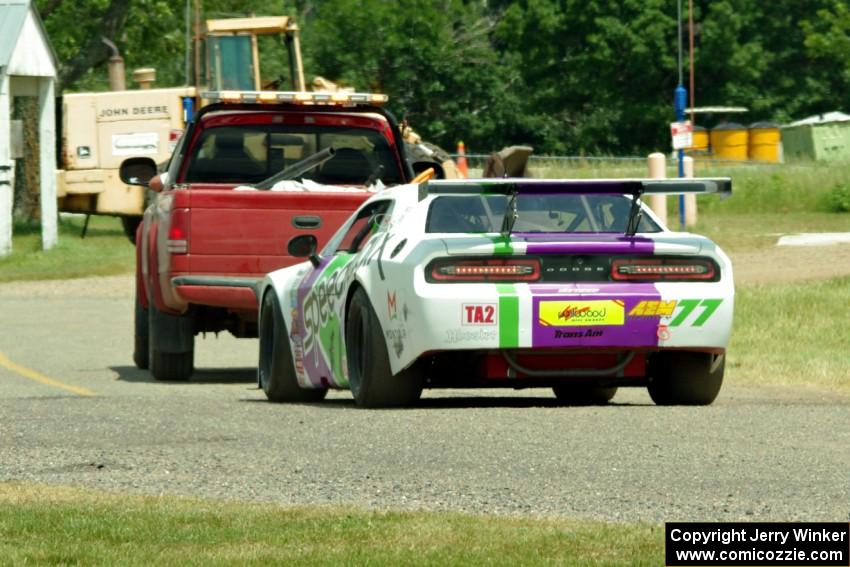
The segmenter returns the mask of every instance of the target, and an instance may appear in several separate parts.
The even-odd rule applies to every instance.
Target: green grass
[[[721,210],[727,213],[749,214],[755,212],[766,213],[770,212],[784,214],[810,212],[833,212],[832,195],[837,190],[850,185],[850,169],[845,165],[797,165],[723,166],[707,164],[696,172],[701,176],[730,176],[733,181],[733,197],[722,202],[717,199],[706,199],[702,207],[705,211]]]
[[[712,198],[701,198],[699,207],[701,211],[741,214],[762,213],[837,212],[841,208],[835,204],[835,194],[843,197],[850,185],[850,168],[845,165],[831,165],[807,163],[790,165],[780,164],[772,165],[728,162],[696,161],[695,175],[699,177],[731,177],[733,182],[733,197],[724,201]],[[578,161],[538,168],[539,175],[547,178],[566,177],[590,178],[597,177],[619,178],[630,177],[645,177],[647,173],[646,163],[642,161],[593,161],[587,162]],[[667,177],[677,177],[677,170],[670,164],[667,169]]]
[[[848,314],[850,310],[850,278],[837,278],[827,281],[792,284],[756,285],[739,288],[736,293],[735,317],[731,340],[728,350],[726,383],[741,383],[754,385],[773,384],[816,387],[850,394],[850,349],[848,345]]]
[[[0,259],[0,282],[23,280],[64,279],[100,275],[132,273],[135,266],[135,249],[125,236],[119,218],[92,216],[85,239],[81,238],[83,218],[61,219],[59,223],[59,237],[57,245],[48,251],[41,251],[41,227],[35,223],[16,222],[13,231],[13,251],[11,255]]]
[[[171,497],[145,497],[111,494],[68,488],[0,482],[0,565],[44,564],[175,565],[473,565],[657,565],[663,562],[663,526],[646,524],[612,524],[554,519],[511,518],[427,512],[368,511],[337,507],[286,508],[270,505],[213,502]]]

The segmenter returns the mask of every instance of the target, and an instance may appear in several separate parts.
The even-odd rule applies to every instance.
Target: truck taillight
[[[188,209],[174,209],[171,214],[170,225],[168,231],[168,237],[166,242],[166,246],[169,253],[176,254],[184,254],[188,252],[189,220]]]
[[[652,258],[650,259],[617,259],[612,262],[611,276],[613,280],[618,281],[719,281],[719,271],[714,261],[709,258]]]
[[[538,259],[515,259],[511,258],[499,259],[468,259],[458,260],[450,258],[433,260],[426,271],[427,281],[440,283],[445,282],[511,282],[534,281],[540,279],[540,264]]]

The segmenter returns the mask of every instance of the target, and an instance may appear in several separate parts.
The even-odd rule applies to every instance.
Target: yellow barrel
[[[748,129],[739,123],[723,123],[713,128],[710,132],[710,141],[713,155],[716,159],[735,160],[746,160],[748,157]]]
[[[750,125],[749,130],[749,159],[768,162],[780,162],[781,135],[780,130],[777,124],[769,122],[758,122]]]
[[[693,125],[692,145],[684,150],[690,155],[704,155],[708,154],[710,148],[709,143],[709,133],[704,127],[697,125]]]

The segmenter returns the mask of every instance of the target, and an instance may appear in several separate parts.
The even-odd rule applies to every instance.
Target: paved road
[[[750,389],[728,384],[715,404],[707,408],[657,408],[643,390],[620,391],[611,406],[602,408],[558,408],[548,391],[428,391],[420,407],[408,410],[364,411],[355,408],[347,392],[334,393],[319,405],[288,406],[268,404],[253,384],[257,342],[224,336],[198,341],[197,362],[201,369],[189,384],[157,383],[131,365],[131,300],[122,287],[100,300],[92,297],[100,284],[60,283],[33,288],[0,286],[0,479],[74,485],[150,494],[170,493],[289,504],[322,503],[551,515],[609,520],[847,520],[850,513],[850,399],[779,389]]]

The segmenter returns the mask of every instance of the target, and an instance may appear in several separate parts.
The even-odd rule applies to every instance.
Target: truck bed
[[[188,214],[188,253],[184,256],[174,256],[173,276],[189,273],[198,275],[213,274],[222,276],[261,277],[272,270],[301,261],[289,256],[286,251],[288,240],[300,233],[316,234],[321,248],[348,217],[371,193],[365,191],[354,193],[305,193],[266,191],[244,191],[220,186],[194,185],[189,190],[176,192],[174,204],[175,209],[184,209]]]

